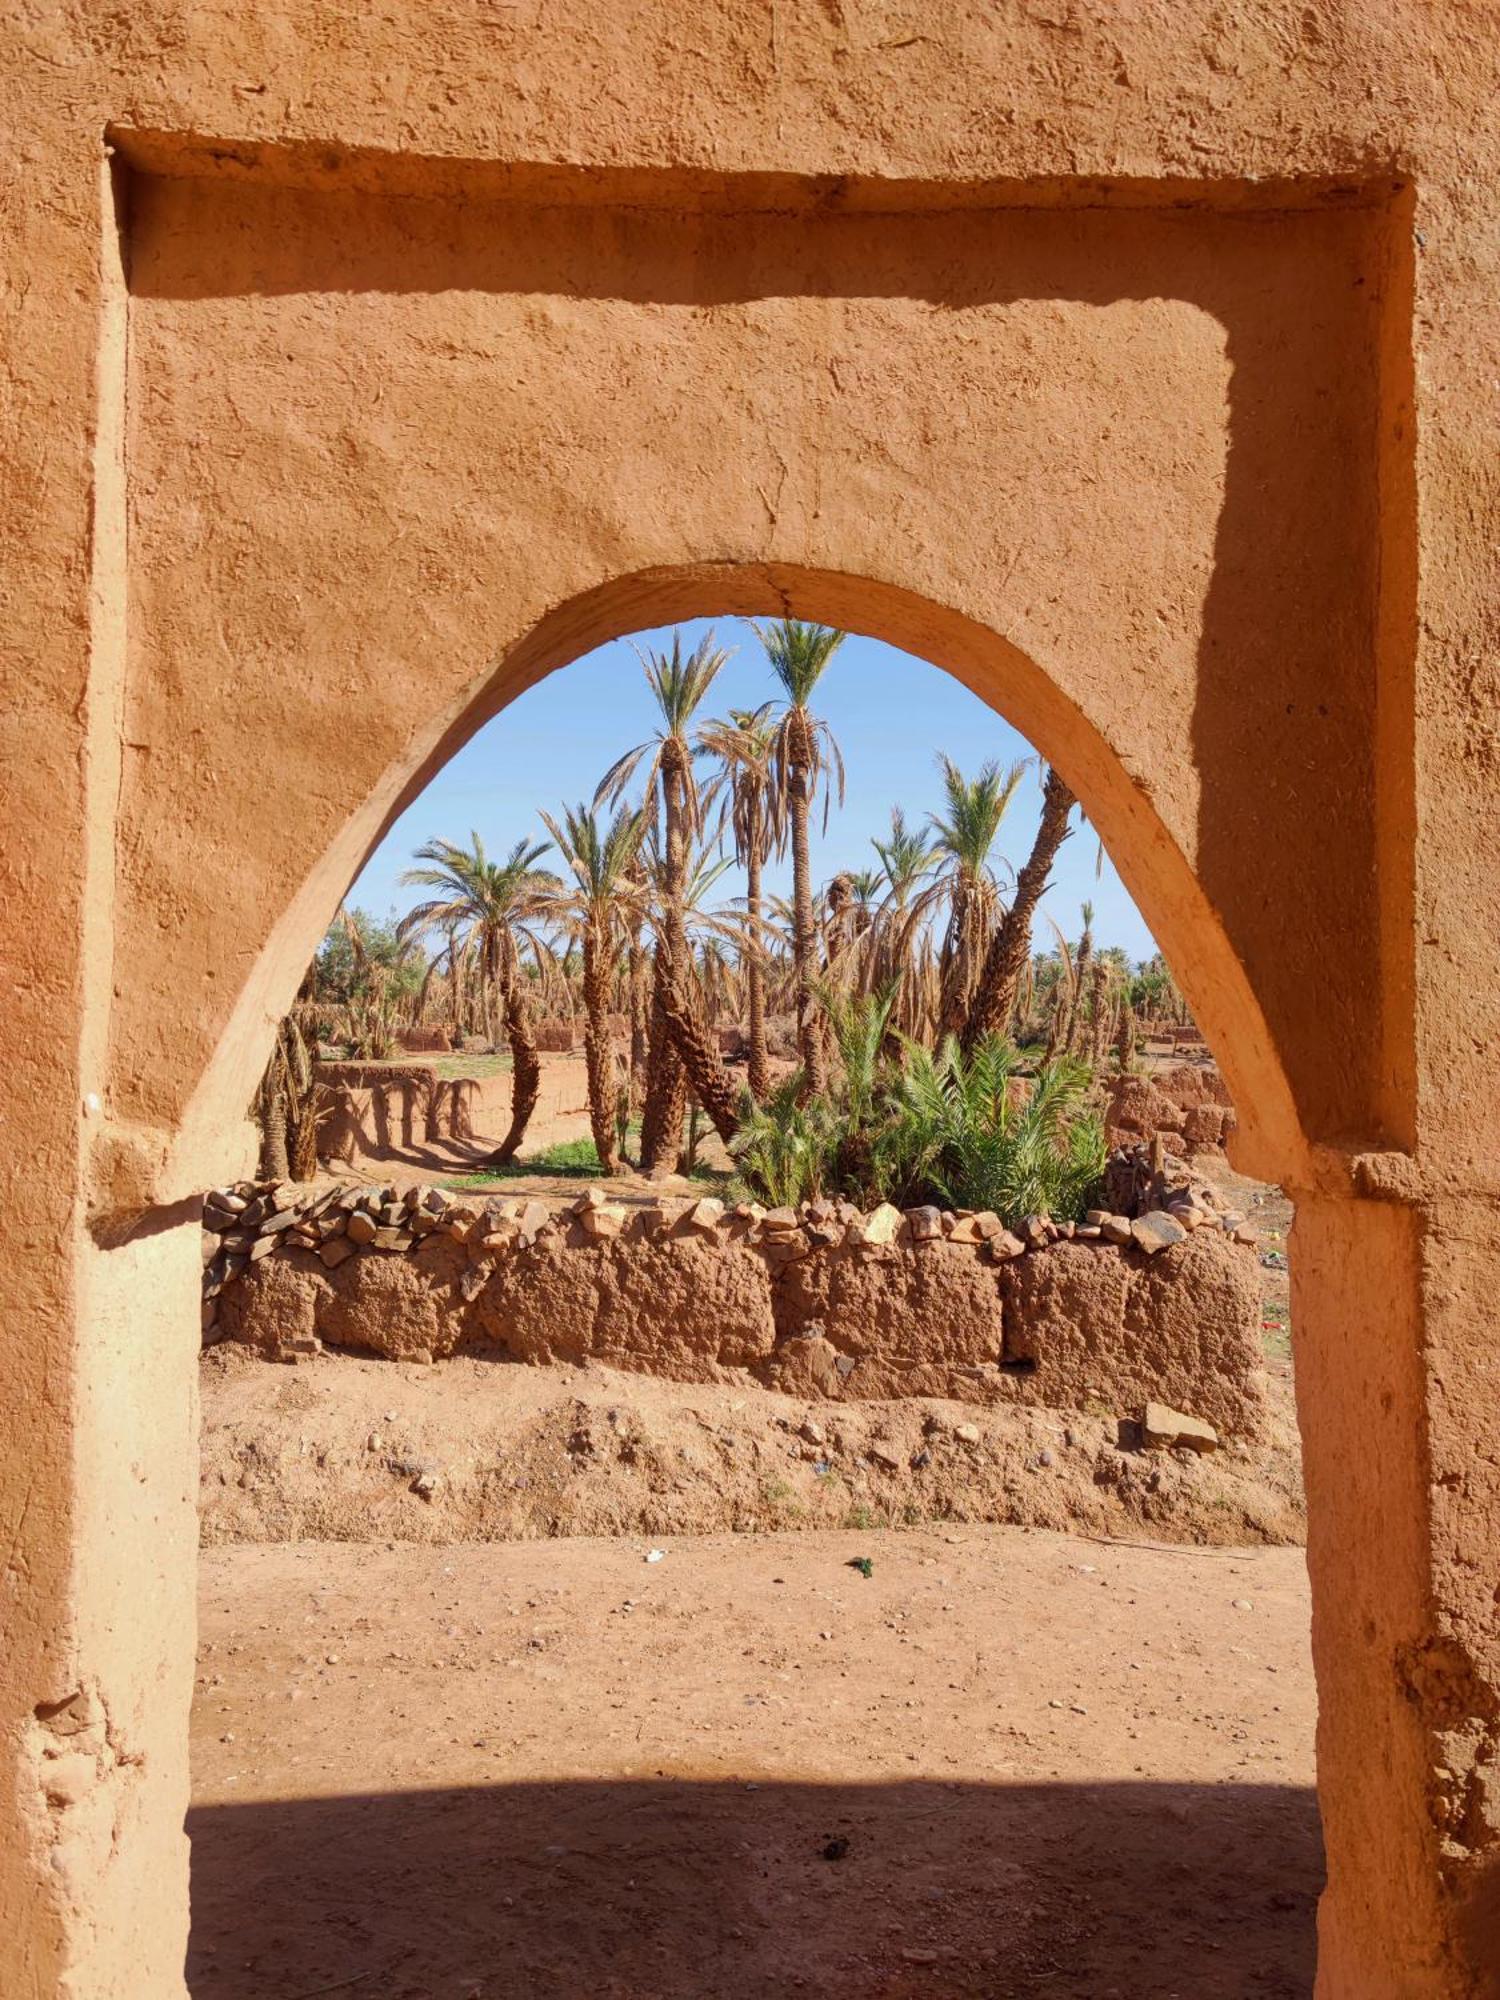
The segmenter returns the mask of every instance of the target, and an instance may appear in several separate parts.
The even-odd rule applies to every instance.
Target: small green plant
[[[742,1183],[755,1197],[778,1207],[836,1193],[868,1205],[884,1200],[996,1211],[1009,1225],[1032,1213],[1077,1220],[1105,1166],[1103,1125],[1086,1107],[1091,1071],[1065,1055],[1024,1074],[1016,1046],[1000,1037],[985,1038],[968,1057],[952,1036],[933,1051],[903,1037],[891,1048],[888,997],[828,1003],[840,1051],[841,1069],[829,1095],[806,1100],[801,1074],[786,1080],[748,1119],[733,1147]]]
[[[880,1525],[875,1512],[864,1503],[855,1503],[848,1508],[844,1517],[843,1524],[844,1528],[860,1531],[871,1531]]]

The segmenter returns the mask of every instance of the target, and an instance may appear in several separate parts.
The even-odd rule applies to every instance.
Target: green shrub
[[[753,1196],[777,1207],[836,1193],[869,1206],[881,1200],[994,1210],[1011,1225],[1032,1213],[1077,1220],[1104,1168],[1106,1150],[1102,1125],[1086,1106],[1091,1072],[1073,1059],[1061,1058],[1024,1076],[1016,1047],[999,1037],[987,1039],[968,1058],[950,1037],[935,1052],[903,1039],[891,1047],[888,1001],[861,1000],[829,1007],[840,1049],[840,1072],[829,1096],[802,1102],[802,1075],[792,1076],[748,1118],[733,1147],[742,1183]]]

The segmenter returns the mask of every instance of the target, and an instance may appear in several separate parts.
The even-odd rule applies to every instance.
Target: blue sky
[[[347,899],[378,917],[405,910],[419,895],[398,882],[419,843],[436,835],[464,843],[477,827],[491,855],[505,852],[523,835],[545,838],[536,809],[591,799],[599,778],[619,754],[653,733],[654,707],[631,641],[622,638],[587,654],[521,696],[455,755],[374,851]],[[1040,808],[1039,770],[1029,742],[949,674],[877,640],[851,634],[823,674],[816,705],[840,743],[848,775],[845,805],[832,811],[826,835],[814,828],[815,878],[877,865],[869,837],[887,830],[891,805],[900,803],[914,825],[942,805],[937,753],[944,750],[971,776],[987,760],[1033,760],[1002,824],[993,855],[1002,885],[1028,852]],[[1122,946],[1134,960],[1152,954],[1155,944],[1107,856],[1097,878],[1098,837],[1084,825],[1064,844],[1043,909],[1076,939],[1082,901],[1094,903],[1096,941]],[[752,626],[730,618],[681,625],[685,649],[711,625],[731,656],[700,714],[759,705],[776,691]],[[789,866],[773,862],[766,879],[772,894],[790,890]],[[671,629],[634,635],[643,648],[670,644]],[[724,880],[725,898],[740,892],[733,870]],[[1036,945],[1050,945],[1051,931],[1039,920]]]

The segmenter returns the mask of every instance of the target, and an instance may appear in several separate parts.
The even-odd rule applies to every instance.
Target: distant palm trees
[[[520,840],[502,861],[490,861],[476,833],[467,849],[441,839],[423,844],[403,882],[431,892],[400,924],[401,943],[421,934],[435,943],[429,964],[414,971],[418,1021],[435,995],[459,1032],[478,1010],[493,1039],[508,1037],[515,1071],[511,1127],[495,1159],[516,1154],[539,1095],[540,1067],[530,996],[545,990],[582,1009],[593,1143],[604,1171],[617,1169],[630,1112],[641,1110],[640,1164],[653,1174],[679,1164],[690,1097],[731,1140],[751,1107],[787,1095],[815,1117],[831,1091],[849,1093],[849,1048],[899,1068],[916,1040],[934,1048],[953,1037],[965,1058],[1006,1033],[1014,1016],[1056,1051],[1090,1056],[1096,1068],[1123,1019],[1132,1036],[1131,997],[1168,988],[1094,950],[1090,906],[1076,948],[1059,936],[1055,960],[1031,955],[1031,930],[1076,801],[1056,770],[1045,772],[1040,823],[1007,903],[994,848],[1027,766],[988,761],[970,776],[950,756],[939,757],[944,803],[919,829],[894,807],[888,835],[871,840],[878,866],[840,871],[814,893],[811,818],[844,797],[843,756],[813,700],[844,633],[785,618],[755,627],[781,698],[698,721],[728,656],[709,630],[688,649],[681,638],[638,654],[658,719],[653,733],[610,765],[591,802],[541,814],[563,875],[540,866],[549,843]],[[798,1075],[777,1083],[770,1035],[777,1010],[794,1014]],[[719,1022],[747,1023],[748,1094],[722,1056]],[[732,862],[745,872],[735,911],[709,908],[709,892]],[[764,871],[790,848],[791,903],[768,899]],[[614,1043],[623,1017],[630,1025],[629,1088]]]
[[[558,889],[550,901],[550,917],[581,945],[586,1057],[592,1134],[602,1170],[612,1174],[617,1168],[617,1135],[620,1124],[615,1058],[608,1017],[615,969],[622,950],[642,912],[643,900],[635,865],[646,825],[644,812],[621,805],[607,826],[601,828],[596,812],[581,804],[564,810],[561,823],[545,811],[541,815],[573,880]]]
[[[639,655],[661,722],[655,735],[619,758],[602,780],[595,798],[617,801],[644,765],[644,789],[649,813],[659,794],[663,865],[661,879],[664,918],[656,949],[646,1091],[641,1140],[642,1165],[652,1173],[675,1166],[681,1144],[688,1094],[683,1056],[672,1034],[666,988],[685,974],[688,957],[682,903],[688,844],[702,829],[702,803],[693,772],[690,731],[694,716],[729,656],[708,632],[685,658],[679,634],[674,633],[671,651]]]
[[[947,812],[928,816],[939,865],[937,887],[947,898],[948,918],[940,959],[941,987],[939,1034],[962,1035],[999,908],[999,891],[989,860],[1002,820],[1025,771],[1024,761],[1003,772],[995,761],[985,763],[975,777],[968,780],[950,757],[940,756]]]
[[[790,828],[793,866],[794,956],[798,1045],[807,1093],[817,1095],[827,1087],[828,1067],[814,993],[817,954],[810,852],[810,812],[821,789],[826,807],[834,783],[841,804],[844,792],[844,770],[840,751],[826,723],[812,713],[810,702],[822,675],[846,634],[826,627],[787,619],[756,629],[785,698],[773,740],[773,769]]]
[[[970,1052],[984,1037],[1004,1032],[1009,1022],[1023,971],[1029,961],[1032,926],[1038,902],[1045,889],[1058,852],[1069,831],[1068,822],[1075,799],[1059,772],[1051,767],[1044,782],[1042,811],[1030,854],[1018,874],[1011,904],[992,933],[962,1033],[965,1050]]]
[[[766,942],[763,919],[763,869],[766,861],[783,848],[785,837],[783,802],[774,774],[775,736],[771,721],[772,706],[769,702],[754,710],[731,710],[727,720],[707,723],[698,734],[699,747],[719,761],[727,793],[725,819],[737,860],[746,871],[746,965],[749,1089],[759,1101],[771,1088],[765,1017]]]
[[[424,865],[404,871],[402,884],[437,892],[408,912],[398,929],[402,939],[432,931],[463,934],[476,956],[491,1022],[502,1022],[512,1054],[512,1116],[508,1135],[492,1157],[503,1164],[517,1152],[539,1096],[541,1071],[520,949],[521,940],[541,950],[535,927],[547,915],[560,884],[554,874],[536,867],[548,844],[518,841],[503,862],[490,862],[476,830],[468,850],[444,839],[434,839],[417,848],[415,859]]]

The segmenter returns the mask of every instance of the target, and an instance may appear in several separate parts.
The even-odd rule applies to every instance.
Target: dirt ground
[[[663,1539],[658,1563],[635,1538],[435,1547],[294,1545],[208,1550],[202,1558],[202,1648],[194,1727],[194,2000],[288,2000],[335,1991],[390,2000],[750,1999],[783,1991],[871,2000],[920,1995],[1179,2000],[1305,1995],[1310,1985],[1320,1850],[1313,1791],[1307,1585],[1300,1551],[1127,1547],[1041,1532],[974,1528]]]
[[[1217,1453],[1141,1451],[1113,1413],[1085,1414],[1022,1404],[986,1406],[921,1397],[884,1402],[809,1402],[746,1383],[730,1386],[678,1383],[598,1366],[538,1366],[464,1355],[426,1365],[329,1352],[283,1367],[234,1342],[208,1349],[201,1366],[201,1533],[206,1544],[303,1540],[451,1542],[593,1534],[742,1532],[976,1521],[1219,1544],[1301,1541],[1306,1517],[1286,1363],[1272,1363],[1270,1436],[1261,1444],[1230,1443]]]
[[[427,1368],[330,1354],[284,1369],[224,1346],[204,1356],[202,1642],[194,1727],[193,2000],[361,2000],[752,2000],[782,1992],[856,2000],[1278,2000],[1310,1991],[1321,1852],[1314,1793],[1307,1587],[1300,1548],[1302,1526],[1284,1270],[1289,1205],[1212,1159],[1209,1175],[1238,1196],[1260,1229],[1273,1440],[1204,1458],[1123,1451],[1113,1422],[1059,1411],[936,1403],[808,1405],[761,1390],[675,1384],[598,1368],[522,1368],[463,1358]],[[538,1147],[579,1133],[572,1117],[534,1135]]]

